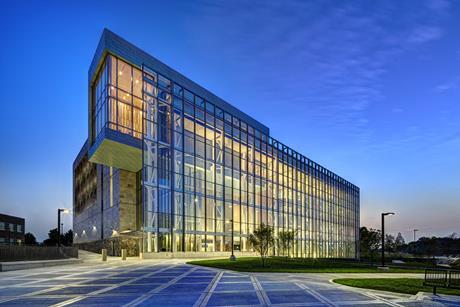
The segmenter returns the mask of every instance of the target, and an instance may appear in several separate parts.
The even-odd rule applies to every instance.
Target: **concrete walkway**
[[[56,306],[77,305],[131,306],[352,306],[460,306],[460,297],[433,297],[422,295],[415,296],[352,288],[331,283],[330,279],[345,277],[421,277],[416,274],[335,274],[239,273],[195,266],[185,264],[185,260],[147,260],[141,261],[132,259],[125,261],[112,259],[106,263],[97,262],[95,259],[81,264],[66,266],[0,273],[0,305],[12,306],[33,305],[52,305]]]

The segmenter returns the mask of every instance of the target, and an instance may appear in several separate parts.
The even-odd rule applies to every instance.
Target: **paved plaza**
[[[460,306],[460,298],[441,296],[433,301],[422,295],[415,296],[357,289],[331,284],[330,279],[342,277],[376,277],[376,274],[335,274],[239,273],[195,266],[185,264],[183,260],[149,260],[139,261],[129,260],[127,261],[111,261],[107,263],[96,262],[73,265],[0,273],[0,305],[9,306],[36,306],[45,305],[64,306],[68,305],[139,306],[353,306]]]

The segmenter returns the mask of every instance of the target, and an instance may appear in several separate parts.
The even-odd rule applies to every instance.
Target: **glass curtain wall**
[[[305,257],[356,257],[356,242],[358,238],[359,212],[359,189],[338,176],[256,129],[250,125],[171,80],[146,67],[140,70],[110,55],[100,74],[100,81],[107,84],[107,95],[96,90],[96,96],[102,98],[95,108],[97,127],[105,126],[142,139],[143,145],[143,166],[144,250],[148,252],[174,251],[230,251],[232,227],[234,231],[234,250],[249,251],[247,237],[259,224],[264,223],[274,227],[276,236],[281,230],[294,230],[296,234],[295,244],[289,252],[292,256]],[[280,254],[275,247],[271,253]]]
[[[92,115],[93,125],[93,139],[94,141],[103,128],[109,128],[140,139],[142,138],[143,111],[142,90],[142,74],[140,70],[113,56],[108,55],[99,72],[93,87],[93,110]]]

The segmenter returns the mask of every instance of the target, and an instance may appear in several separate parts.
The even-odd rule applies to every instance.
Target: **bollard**
[[[139,252],[139,260],[143,260],[143,253],[141,252]]]
[[[127,254],[127,250],[126,249],[122,249],[121,252],[121,254],[122,260],[126,260]]]
[[[107,261],[107,249],[102,249],[101,252],[102,257],[102,261]]]

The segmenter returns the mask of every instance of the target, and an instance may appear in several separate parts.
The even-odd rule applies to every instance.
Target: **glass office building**
[[[358,258],[359,222],[359,188],[271,137],[267,127],[108,30],[104,31],[89,72],[89,132],[88,139],[74,163],[74,226],[77,243],[88,246],[93,242],[99,248],[112,240],[131,241],[139,252],[228,252],[232,249],[242,252],[252,251],[246,238],[262,223],[272,226],[276,236],[280,231],[295,230],[295,241],[289,253],[299,257]],[[271,254],[285,253],[274,247]]]

